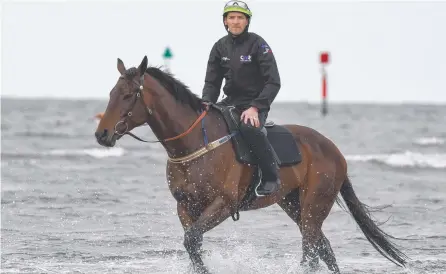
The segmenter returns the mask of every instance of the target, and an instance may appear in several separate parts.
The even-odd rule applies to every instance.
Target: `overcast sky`
[[[214,42],[226,33],[222,24],[221,14],[225,1],[170,1],[161,0],[157,1],[115,1],[77,2],[73,1],[29,2],[8,1],[2,4],[2,96],[93,98],[107,98],[119,75],[116,66],[116,58],[121,58],[127,66],[137,66],[146,54],[151,65],[163,65],[162,54],[166,46],[170,46],[174,55],[170,65],[173,73],[196,93],[201,94],[209,52]],[[272,1],[247,1],[253,13],[250,30],[259,34],[268,42],[277,59],[282,81],[282,86],[277,101],[300,101],[319,102],[321,95],[321,77],[319,59],[319,51],[330,50],[332,61],[328,67],[328,97],[332,101],[395,102],[446,102],[446,2],[362,2]]]

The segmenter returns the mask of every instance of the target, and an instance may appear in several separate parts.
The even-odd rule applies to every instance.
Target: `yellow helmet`
[[[250,18],[251,16],[252,18],[252,13],[249,8],[247,4],[245,2],[236,0],[232,0],[228,2],[227,2],[224,8],[223,15],[224,16],[229,12],[240,12],[244,14]]]

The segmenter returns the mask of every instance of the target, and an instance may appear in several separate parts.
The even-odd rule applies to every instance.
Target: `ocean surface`
[[[176,204],[167,187],[165,176],[166,155],[161,145],[142,143],[126,136],[113,148],[108,149],[97,145],[94,134],[97,123],[93,116],[104,110],[107,102],[98,100],[81,100],[1,99],[1,273],[190,273],[188,256],[183,246],[183,231],[176,214]],[[446,105],[386,105],[332,104],[326,117],[321,117],[319,104],[293,103],[274,103],[269,118],[277,123],[296,123],[314,128],[334,141],[348,160],[350,177],[356,193],[362,202],[375,207],[388,206],[373,215],[378,221],[388,221],[381,226],[383,230],[396,237],[404,239],[396,242],[411,259],[407,269],[397,267],[377,253],[366,239],[350,215],[335,205],[323,226],[323,231],[330,241],[342,273],[446,273]],[[264,209],[240,213],[240,221],[234,222],[231,218],[205,235],[203,247],[206,251],[204,261],[213,273],[301,273],[301,235],[297,227],[277,205]],[[155,138],[148,127],[140,127],[133,132],[146,139]],[[322,263],[319,273],[327,273],[326,266]]]

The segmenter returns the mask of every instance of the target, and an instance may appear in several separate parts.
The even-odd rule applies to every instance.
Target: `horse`
[[[110,93],[109,102],[95,132],[96,141],[103,146],[112,148],[123,135],[129,135],[141,141],[160,143],[167,153],[166,176],[168,187],[176,202],[178,216],[184,230],[184,246],[189,256],[192,268],[199,273],[210,273],[202,259],[203,234],[217,226],[230,217],[237,221],[240,211],[254,210],[278,204],[297,225],[302,235],[302,259],[300,263],[305,269],[316,270],[321,259],[332,273],[340,273],[333,250],[321,227],[335,202],[340,203],[339,192],[350,213],[369,242],[382,256],[400,267],[405,267],[408,258],[391,240],[396,238],[386,233],[371,219],[369,207],[361,202],[356,195],[347,173],[347,161],[333,142],[312,128],[293,124],[283,125],[270,124],[265,131],[277,151],[276,155],[281,162],[279,173],[281,185],[277,192],[267,196],[256,196],[254,185],[261,179],[261,172],[243,143],[243,137],[237,134],[237,114],[232,107],[206,104],[183,83],[168,72],[164,71],[159,67],[149,66],[146,55],[139,66],[127,69],[119,57],[117,66],[120,76]],[[131,129],[148,124],[157,140],[146,141],[131,133]]]

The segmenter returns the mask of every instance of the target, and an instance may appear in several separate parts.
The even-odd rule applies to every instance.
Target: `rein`
[[[207,115],[208,108],[207,106],[206,110],[201,113],[201,114],[193,124],[184,132],[176,136],[164,139],[163,140],[149,141],[144,140],[139,137],[128,131],[121,135],[128,135],[142,142],[152,143],[163,142],[167,142],[179,139],[189,134],[196,126],[199,122],[203,120],[206,115]]]

